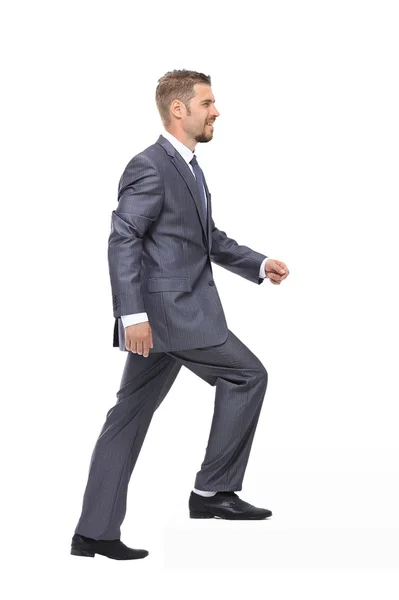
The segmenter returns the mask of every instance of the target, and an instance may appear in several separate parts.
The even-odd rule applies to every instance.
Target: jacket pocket
[[[159,277],[155,278],[149,278],[147,281],[147,286],[148,292],[178,291],[184,291],[188,292],[192,290],[192,286],[191,281],[189,277]]]

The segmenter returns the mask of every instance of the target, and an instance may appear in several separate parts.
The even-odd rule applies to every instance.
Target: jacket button
[[[215,285],[214,281],[212,280],[211,280],[207,283],[211,286]]]

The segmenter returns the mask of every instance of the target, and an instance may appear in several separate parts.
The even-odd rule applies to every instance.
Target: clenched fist
[[[268,259],[265,264],[265,271],[266,277],[270,279],[271,283],[278,285],[288,276],[289,272],[288,268],[284,262],[274,259]]]
[[[125,328],[125,345],[126,349],[135,353],[148,357],[149,353],[149,347],[153,348],[152,331],[148,320],[137,324],[130,325]]]

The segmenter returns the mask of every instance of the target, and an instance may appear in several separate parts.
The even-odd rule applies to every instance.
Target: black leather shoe
[[[96,553],[112,559],[121,560],[126,560],[145,558],[149,553],[147,550],[141,549],[133,549],[128,547],[119,540],[97,540],[75,533],[72,539],[71,552],[72,555],[89,557],[94,557]]]
[[[190,518],[211,518],[215,517],[224,519],[237,520],[253,520],[264,519],[271,516],[272,512],[268,509],[258,508],[240,499],[235,492],[217,492],[214,496],[206,497],[199,495],[192,491],[189,500],[189,504]]]

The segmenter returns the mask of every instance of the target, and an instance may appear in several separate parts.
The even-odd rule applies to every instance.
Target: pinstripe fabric
[[[146,357],[129,352],[127,356],[116,405],[108,411],[107,418],[93,451],[81,515],[75,532],[96,539],[116,539],[120,537],[120,528],[126,513],[127,491],[131,475],[154,412],[168,393],[182,366],[186,367],[212,386],[216,386],[214,414],[204,459],[193,486],[201,490],[222,491],[241,491],[243,479],[268,382],[268,375],[263,363],[229,330],[228,337],[222,345],[162,353],[154,353]]]
[[[125,516],[128,484],[154,412],[168,393],[183,365],[215,388],[215,408],[204,460],[195,478],[194,487],[206,491],[238,491],[242,489],[242,482],[268,382],[267,371],[260,361],[228,328],[216,286],[213,281],[211,261],[259,285],[264,280],[258,276],[260,265],[265,256],[237,243],[216,227],[211,215],[211,196],[204,180],[208,206],[206,221],[201,206],[201,197],[191,170],[169,141],[161,135],[157,142],[132,159],[125,169],[119,184],[119,205],[113,212],[108,254],[115,322],[114,345],[125,351],[124,330],[120,315],[147,311],[152,329],[154,346],[147,357],[128,352],[116,404],[109,411],[92,454],[81,514],[75,532],[96,539],[119,539],[121,525]]]
[[[264,281],[259,276],[259,269],[265,255],[239,244],[216,227],[212,217],[211,195],[204,178],[208,206],[206,223],[196,181],[188,165],[170,142],[161,135],[157,141],[132,159],[125,168],[119,183],[118,206],[112,213],[111,228],[108,245],[108,259],[115,321],[113,345],[125,352],[125,332],[120,316],[134,313],[147,312],[152,330],[154,344],[149,353],[203,347],[220,344],[227,339],[228,327],[216,285],[213,279],[212,262],[259,285]]]

